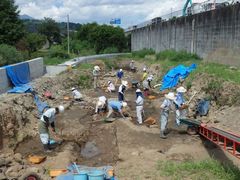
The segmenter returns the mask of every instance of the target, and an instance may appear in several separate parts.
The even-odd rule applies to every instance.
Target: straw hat
[[[184,93],[187,91],[184,87],[180,86],[182,87],[177,88],[177,92]]]
[[[128,82],[126,81],[122,81],[122,85],[127,86],[128,86]]]
[[[168,92],[170,93],[166,94],[165,95],[166,98],[171,100],[175,100],[175,96],[173,92]]]

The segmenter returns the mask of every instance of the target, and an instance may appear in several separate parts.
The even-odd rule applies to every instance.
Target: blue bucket
[[[104,172],[100,170],[95,170],[88,173],[88,180],[104,180]]]
[[[74,178],[72,179],[77,180],[88,180],[88,174],[87,173],[89,172],[82,170],[80,170],[80,172],[76,174],[73,174],[73,175]]]

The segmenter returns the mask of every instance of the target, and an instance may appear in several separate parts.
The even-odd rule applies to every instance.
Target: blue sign
[[[121,24],[121,19],[119,18],[114,18],[116,19],[111,19],[110,24]]]

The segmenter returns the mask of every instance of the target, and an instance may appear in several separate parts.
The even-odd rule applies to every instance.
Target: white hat
[[[70,89],[73,91],[76,89],[74,87]]]
[[[144,66],[143,71],[146,71],[146,68]]]
[[[184,87],[180,86],[182,87],[177,88],[177,92],[184,93],[187,91]]]
[[[165,95],[166,98],[171,100],[175,100],[175,96],[173,92],[168,92],[170,93],[166,94]]]
[[[146,79],[149,80],[153,80],[153,75],[151,75]]]
[[[61,105],[59,106],[58,107],[60,113],[64,112],[64,106]]]
[[[107,98],[104,96],[100,96],[98,101],[100,101],[104,103],[106,102]]]
[[[108,81],[108,84],[112,83],[110,82],[112,81]]]
[[[119,71],[122,72],[124,70],[120,69]]]
[[[127,103],[126,102],[122,102],[122,106],[125,107],[127,106]]]
[[[134,62],[134,60],[131,60],[131,62]]]
[[[122,85],[127,86],[128,86],[128,82],[123,80],[122,83]]]
[[[141,92],[140,88],[139,90],[138,88],[136,91],[137,94],[137,92]]]
[[[100,67],[98,66],[94,66],[94,69],[98,71],[100,70]]]
[[[97,106],[103,106],[105,103],[102,101],[98,101],[97,104]]]

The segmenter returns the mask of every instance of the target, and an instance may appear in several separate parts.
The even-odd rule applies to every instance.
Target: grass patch
[[[112,68],[115,69],[119,69],[119,61],[123,60],[120,58],[116,58],[118,59],[102,59],[103,63],[104,61],[105,67],[106,69],[111,70]]]
[[[93,69],[94,65],[95,64],[86,63],[82,63],[78,65],[77,69],[82,70],[86,70]]]
[[[166,60],[178,62],[191,61],[196,60],[200,60],[200,57],[198,55],[189,53],[185,51],[166,50],[161,52],[157,54],[156,55],[156,59],[159,60]]]
[[[233,166],[225,166],[221,165],[218,161],[212,159],[208,159],[210,160],[206,160],[197,162],[190,161],[182,162],[177,163],[177,162],[168,161],[164,162],[162,161],[158,162],[157,167],[158,172],[159,170],[159,174],[163,175],[169,178],[178,180],[183,179],[196,179],[203,180],[208,179],[229,180],[236,180],[240,179],[240,172],[238,168]]]
[[[48,57],[44,57],[44,64],[47,65],[55,65],[63,63],[69,59],[65,59],[54,57],[52,58]]]
[[[154,55],[155,53],[156,52],[152,49],[143,49],[141,50],[132,52],[132,57],[137,58],[145,58],[146,55]]]
[[[79,78],[78,82],[78,86],[82,88],[90,88],[92,85],[92,80],[91,76],[87,74],[82,74],[84,75],[80,75]]]

